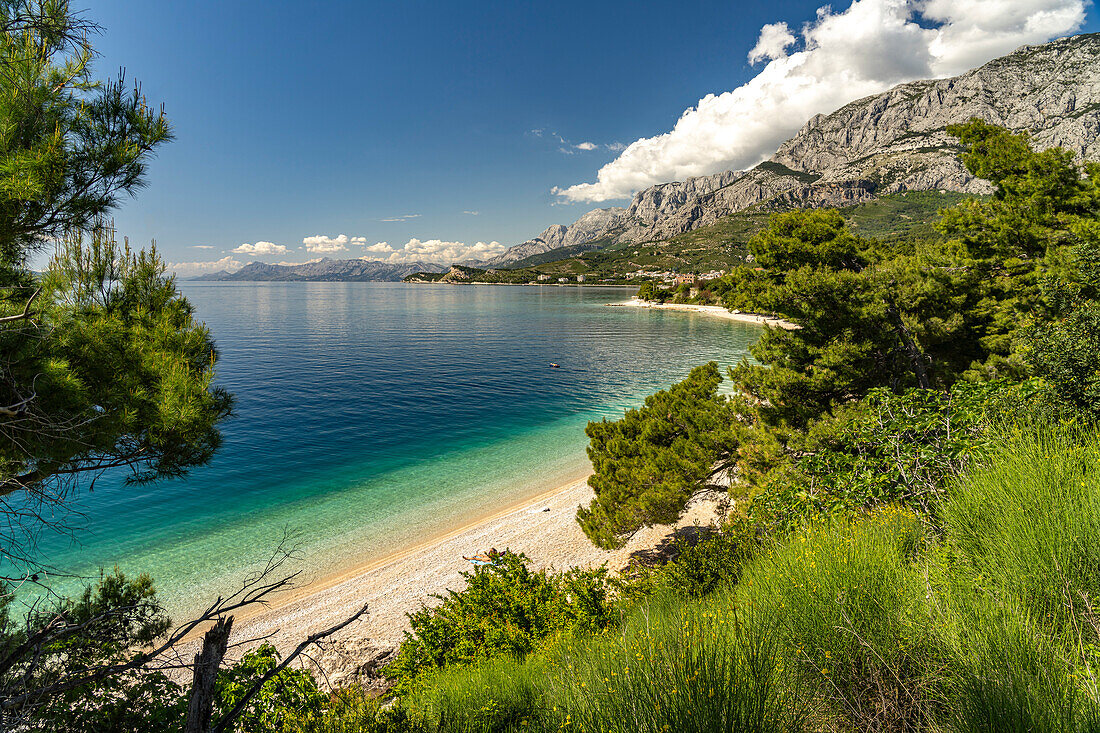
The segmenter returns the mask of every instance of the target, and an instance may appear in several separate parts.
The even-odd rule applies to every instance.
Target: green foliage
[[[810,425],[805,433],[792,440],[794,458],[770,472],[748,513],[773,531],[791,531],[808,519],[828,515],[841,516],[890,504],[901,504],[933,519],[945,486],[976,459],[981,458],[994,440],[993,428],[1008,403],[1018,406],[1025,397],[1021,389],[1001,383],[959,383],[947,391],[912,389],[898,395],[885,388],[874,389],[861,402],[848,404]]]
[[[590,439],[588,454],[595,472],[588,480],[597,495],[589,507],[578,509],[578,521],[588,537],[600,547],[620,547],[627,536],[643,526],[674,521],[688,500],[716,471],[716,464],[728,454],[733,438],[733,413],[728,399],[717,392],[721,379],[716,362],[693,369],[686,380],[646,398],[644,407],[627,411],[621,420],[589,423],[586,432]]]
[[[291,719],[316,717],[322,714],[323,707],[329,700],[321,693],[313,676],[305,670],[292,668],[288,666],[268,680],[246,706],[243,713],[231,729],[237,733],[282,733]],[[281,658],[272,645],[266,643],[244,655],[239,662],[218,673],[215,690],[215,721],[234,707],[260,678],[275,668]]]
[[[136,86],[129,91],[123,78],[102,84],[92,78],[91,62],[95,54],[89,39],[97,28],[71,9],[68,0],[4,0],[0,5],[0,219],[0,273],[23,266],[29,253],[43,246],[48,238],[93,228],[117,205],[120,197],[134,194],[144,183],[145,167],[154,150],[172,137],[164,113],[152,108]]]
[[[404,702],[413,723],[426,731],[477,733],[507,733],[557,729],[547,676],[555,669],[544,654],[538,654],[522,661],[507,656],[483,661],[474,666],[445,670],[427,677]]]
[[[756,552],[757,539],[754,535],[736,531],[731,526],[719,531],[707,531],[692,540],[679,538],[674,542],[674,555],[662,564],[652,567],[639,565],[634,567],[621,584],[620,591],[625,597],[636,599],[667,591],[683,597],[697,599],[709,595],[723,586],[734,584],[739,577],[743,566]]]
[[[826,712],[846,718],[855,729],[916,729],[929,718],[937,677],[921,574],[912,564],[922,541],[920,521],[909,511],[888,507],[862,519],[841,520],[808,528],[752,563],[734,592],[741,606],[754,609],[754,619],[779,638],[782,669],[824,705]]]
[[[1095,431],[1042,428],[1010,434],[986,462],[956,482],[943,509],[945,541],[943,570],[933,576],[942,611],[939,627],[953,656],[954,676],[950,705],[957,730],[1096,730],[1100,720],[1096,673],[1100,644],[1094,600],[1100,588],[1100,438]]]
[[[498,555],[495,563],[463,574],[469,584],[461,591],[449,591],[437,606],[424,608],[408,616],[411,626],[395,660],[383,670],[386,676],[396,681],[398,690],[407,690],[417,678],[429,671],[499,656],[522,658],[534,650],[545,639],[557,633],[592,633],[604,628],[614,619],[606,568],[588,571],[572,570],[564,573],[534,572],[528,568],[526,556],[505,551]]]
[[[868,245],[850,234],[839,211],[821,209],[774,214],[765,229],[750,241],[749,248],[757,265],[768,269],[797,270],[806,266],[836,270],[861,270],[867,264],[860,252]]]
[[[128,466],[135,482],[175,476],[207,461],[221,442],[216,424],[230,412],[231,399],[225,390],[211,386],[216,352],[207,327],[194,321],[192,307],[179,293],[155,252],[135,252],[120,248],[102,233],[97,233],[88,246],[73,241],[53,260],[42,281],[44,307],[33,329],[1,329],[0,341],[7,349],[6,379],[0,382],[0,399],[18,402],[24,388],[34,383],[34,397],[17,419],[3,420],[0,429],[8,439],[0,449],[0,485],[6,493],[93,468]]]
[[[114,467],[128,467],[137,482],[177,475],[208,460],[220,442],[216,424],[230,413],[230,396],[211,385],[216,354],[207,329],[193,321],[191,307],[178,292],[155,252],[138,254],[117,246],[104,220],[122,197],[134,194],[144,183],[145,168],[154,150],[172,137],[164,114],[152,109],[136,87],[128,92],[123,81],[100,83],[92,77],[90,39],[98,29],[64,0],[3,0],[0,9],[0,245],[0,511],[14,517],[5,497],[46,503],[53,512],[82,476]],[[33,549],[36,527],[24,517],[0,532],[0,559],[36,571]],[[52,240],[60,250],[42,277],[29,271],[29,257]]]
[[[386,705],[382,699],[370,695],[361,688],[353,686],[333,693],[320,713],[315,712],[292,716],[283,729],[287,733],[429,733],[427,728],[410,719],[404,706]]]
[[[806,711],[783,681],[776,636],[762,623],[747,622],[737,607],[722,599],[699,605],[659,596],[638,609],[617,633],[595,639],[582,649],[560,648],[568,661],[559,664],[553,700],[566,728],[584,731],[638,731],[642,733],[734,731],[796,731],[802,729]]]
[[[30,612],[20,624],[8,616],[10,606],[0,611],[0,648],[4,662],[0,668],[0,698],[7,699],[76,678],[87,682],[52,695],[30,696],[6,712],[22,715],[48,728],[80,730],[133,730],[165,724],[183,712],[179,702],[180,688],[163,675],[135,670],[121,675],[95,676],[95,670],[128,662],[136,646],[147,645],[167,630],[171,622],[156,598],[152,581],[145,573],[131,579],[116,570],[85,589],[79,598],[61,600]]]

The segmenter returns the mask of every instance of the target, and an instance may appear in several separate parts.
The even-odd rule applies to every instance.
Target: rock
[[[749,171],[731,171],[653,186],[635,194],[628,208],[595,209],[570,226],[555,225],[536,238],[511,248],[492,262],[497,266],[531,255],[606,237],[621,242],[657,241],[713,223],[723,217],[758,205],[766,210],[853,205],[880,195],[913,190],[940,190],[980,194],[991,193],[989,184],[970,175],[958,158],[959,142],[946,134],[946,126],[976,118],[1030,134],[1038,148],[1060,146],[1071,150],[1080,158],[1100,159],[1100,33],[1063,38],[1040,46],[1027,46],[955,78],[905,83],[881,94],[857,100],[828,115],[816,115],[793,137],[781,145],[773,157]]]

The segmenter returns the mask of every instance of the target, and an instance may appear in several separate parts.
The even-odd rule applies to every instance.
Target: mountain
[[[571,247],[589,242],[604,236],[615,227],[627,209],[618,207],[591,210],[585,214],[572,224],[567,226],[558,224],[549,227],[536,237],[514,246],[499,256],[476,264],[482,267],[495,267],[565,247]]]
[[[324,258],[320,260],[297,265],[278,265],[254,262],[233,273],[221,272],[201,276],[193,279],[207,281],[399,281],[411,274],[418,272],[446,272],[449,267],[434,263],[416,262],[404,264],[394,264],[360,259],[338,260]]]
[[[511,248],[491,262],[497,267],[566,246],[580,252],[589,241],[602,240],[600,244],[658,241],[714,223],[724,217],[756,206],[764,210],[826,206],[844,207],[905,191],[938,190],[977,194],[989,193],[988,185],[970,175],[957,157],[959,143],[945,133],[946,126],[976,118],[1030,134],[1038,148],[1062,146],[1082,157],[1100,158],[1100,34],[1085,34],[1057,40],[1040,46],[1026,46],[958,77],[905,83],[886,92],[854,101],[831,114],[812,117],[796,135],[781,145],[772,158],[747,171],[731,171],[653,186],[635,194],[629,207],[591,210],[571,226],[555,225],[536,238]]]

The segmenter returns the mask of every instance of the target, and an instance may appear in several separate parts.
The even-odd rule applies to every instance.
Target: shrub
[[[293,669],[288,666],[265,683],[251,700],[231,730],[241,733],[277,733],[284,730],[290,718],[320,715],[327,698],[320,691],[312,674],[302,669]],[[274,646],[266,643],[244,655],[238,663],[218,673],[215,691],[215,721],[231,710],[260,678],[278,665],[280,657]]]
[[[785,672],[823,704],[825,715],[840,715],[860,730],[918,727],[929,715],[928,695],[936,683],[928,618],[920,575],[911,563],[922,539],[920,522],[911,512],[890,507],[863,518],[836,520],[807,528],[750,565],[735,592],[742,606],[753,610],[754,621],[773,628],[780,642]]]
[[[396,658],[383,672],[395,681],[399,692],[408,690],[413,680],[427,671],[498,656],[525,657],[544,639],[557,632],[590,632],[602,630],[614,617],[606,568],[586,571],[572,570],[564,573],[534,572],[529,569],[525,555],[505,552],[494,563],[463,574],[469,585],[463,590],[436,597],[442,601],[439,605],[409,614],[411,631],[407,633]]]
[[[727,528],[721,531],[707,531],[693,541],[682,538],[675,540],[674,553],[669,561],[655,567],[637,566],[630,577],[622,584],[621,589],[625,597],[637,600],[653,594],[664,588],[684,597],[698,599],[707,596],[724,586],[736,583],[744,564],[754,551],[756,540],[754,535]]]

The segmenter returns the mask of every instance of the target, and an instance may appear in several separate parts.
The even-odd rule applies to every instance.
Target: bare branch
[[[339,631],[361,618],[368,611],[368,607],[365,603],[358,611],[337,625],[311,635],[298,645],[299,646],[279,664],[254,683],[247,692],[230,711],[226,713],[210,733],[225,733],[239,716],[250,701],[260,690],[264,684],[284,669],[310,646]]]

